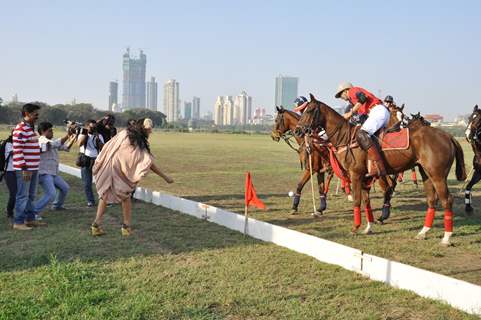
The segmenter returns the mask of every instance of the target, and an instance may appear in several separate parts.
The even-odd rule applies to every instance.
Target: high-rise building
[[[280,75],[276,78],[275,91],[275,106],[282,106],[287,108],[293,104],[298,95],[298,77],[285,77]]]
[[[128,47],[126,52],[123,56],[123,82],[122,103],[123,109],[145,108],[146,78],[146,56],[141,49],[140,54],[138,59],[130,57],[130,50]]]
[[[16,94],[14,94],[11,100],[12,103],[18,103],[18,95]]]
[[[184,102],[184,120],[191,120],[192,118],[192,102]]]
[[[232,96],[225,96],[224,100],[223,109],[223,125],[227,126],[234,125],[234,104]]]
[[[176,80],[172,79],[166,82],[164,86],[164,112],[166,116],[167,122],[174,122],[178,121],[180,112],[179,103],[180,105],[179,92],[179,84]]]
[[[215,125],[220,126],[224,125],[224,99],[222,96],[218,96],[214,107],[214,121]]]
[[[108,108],[109,112],[115,111],[114,109],[114,105],[117,106],[118,104],[118,82],[116,81],[111,81],[109,84],[109,99]]]
[[[200,118],[200,99],[201,98],[193,96],[192,109],[192,119],[195,120],[199,120]]]
[[[251,117],[252,103],[252,99],[244,90],[240,95],[236,96],[234,110],[234,124],[243,125],[249,124]]]
[[[147,108],[154,111],[157,111],[158,101],[158,85],[156,81],[155,82],[155,77],[152,76],[150,81],[147,84],[147,90],[146,94],[147,102]]]

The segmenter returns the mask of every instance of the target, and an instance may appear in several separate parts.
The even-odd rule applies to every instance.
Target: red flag
[[[264,203],[257,197],[256,191],[252,183],[250,172],[246,172],[245,191],[245,205],[246,207],[250,205],[252,205],[260,209],[266,209],[266,207]]]

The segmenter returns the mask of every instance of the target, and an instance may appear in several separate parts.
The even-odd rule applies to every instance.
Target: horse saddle
[[[410,144],[409,139],[409,128],[399,128],[399,130],[382,129],[378,135],[379,140],[381,147],[383,151],[396,150],[404,150],[408,149]]]

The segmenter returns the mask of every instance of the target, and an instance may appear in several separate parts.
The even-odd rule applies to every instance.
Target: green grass
[[[3,217],[0,224],[0,319],[475,319],[442,303],[419,297],[413,293],[394,289],[381,283],[368,280],[359,275],[273,245],[252,239],[214,224],[148,204],[139,202],[134,203],[134,234],[129,238],[122,238],[120,234],[121,215],[119,206],[108,207],[105,222],[106,236],[98,238],[89,237],[89,225],[94,216],[94,210],[86,208],[78,178],[66,177],[72,188],[68,200],[69,210],[64,212],[46,212],[45,217],[50,225],[26,233],[11,230]],[[6,201],[6,192],[3,185],[0,189],[0,202]]]
[[[450,188],[454,196],[455,227],[452,247],[444,248],[439,245],[443,232],[443,209],[438,206],[434,227],[426,241],[413,240],[423,225],[426,209],[425,197],[421,181],[419,189],[409,182],[410,173],[406,172],[407,183],[398,186],[393,202],[391,218],[386,225],[374,227],[374,234],[369,236],[359,235],[354,237],[349,233],[352,222],[352,204],[342,195],[335,196],[335,179],[328,200],[328,209],[321,220],[311,218],[312,207],[310,185],[305,186],[300,208],[301,213],[296,216],[290,216],[291,199],[287,196],[288,190],[294,190],[301,175],[297,154],[284,143],[275,143],[266,135],[156,133],[151,137],[153,151],[160,166],[173,176],[176,182],[172,185],[167,185],[159,178],[152,174],[143,181],[142,185],[157,190],[163,190],[177,195],[204,202],[239,213],[243,213],[244,173],[251,170],[257,191],[268,206],[268,211],[252,212],[255,218],[351,246],[372,254],[402,262],[481,285],[481,194],[477,185],[474,189],[473,200],[475,211],[471,218],[464,215],[464,195],[458,193],[462,185],[450,176]],[[382,204],[382,194],[378,191],[372,193],[375,216],[379,215]],[[473,153],[470,147],[463,141],[467,171],[471,170]],[[63,157],[65,162],[72,163],[75,152]]]

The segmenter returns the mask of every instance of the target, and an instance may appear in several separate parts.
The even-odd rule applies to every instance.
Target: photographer
[[[94,120],[88,120],[78,138],[78,144],[80,147],[80,152],[79,159],[77,164],[81,167],[81,176],[84,186],[85,193],[87,198],[87,206],[91,207],[95,206],[95,200],[92,188],[92,168],[96,159],[104,144],[104,138],[97,130],[97,122]]]
[[[68,130],[66,135],[59,139],[53,139],[53,125],[48,122],[41,122],[38,127],[38,133],[40,134],[39,141],[41,151],[40,156],[39,173],[39,183],[42,187],[44,192],[42,197],[35,203],[34,210],[37,216],[38,221],[41,213],[49,203],[53,201],[53,210],[64,210],[63,204],[70,187],[59,174],[59,169],[58,150],[67,151],[67,153],[72,145],[66,142],[73,134],[71,130]]]
[[[104,139],[104,143],[106,143],[113,137],[117,134],[117,130],[115,126],[115,116],[111,114],[108,114],[101,119],[102,120],[97,121],[97,131],[101,134]]]

